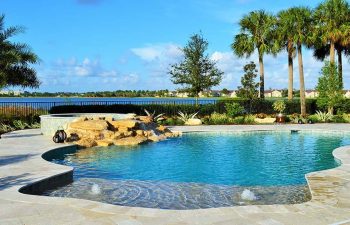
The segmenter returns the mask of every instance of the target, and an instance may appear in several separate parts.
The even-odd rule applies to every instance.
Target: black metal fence
[[[86,105],[151,105],[149,104],[158,105],[195,105],[197,100],[189,99],[178,99],[174,100],[168,99],[170,100],[126,100],[104,101],[79,101],[45,102],[0,102],[0,116],[6,115],[7,117],[14,116],[24,116],[39,115],[48,114],[51,108],[56,106],[73,105],[83,106]],[[197,104],[215,104],[218,100],[208,99],[200,99]]]

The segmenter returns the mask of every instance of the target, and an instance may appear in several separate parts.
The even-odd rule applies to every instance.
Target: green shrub
[[[346,123],[350,123],[350,115],[345,113],[342,114],[344,121],[345,119]]]
[[[275,112],[273,108],[273,103],[277,100],[269,99],[263,99],[249,100],[236,98],[234,99],[228,99],[222,100],[217,102],[217,108],[222,110],[215,110],[218,112],[223,113],[222,109],[224,109],[225,103],[230,102],[234,102],[238,103],[246,109],[244,110],[250,114],[257,114],[261,113],[270,114],[274,114]],[[286,107],[284,111],[285,115],[286,114],[300,113],[300,103],[299,99],[295,99],[293,100],[289,100],[284,102]],[[306,99],[306,109],[308,114],[313,114],[316,112],[317,108],[316,99]],[[350,113],[350,99],[349,102],[349,107],[347,108]]]
[[[243,107],[245,111],[251,114],[256,114],[260,113],[271,114],[275,113],[272,106],[275,100],[263,100],[265,99],[249,100],[236,98],[232,99],[220,100],[213,104],[208,104],[196,106],[192,105],[164,104],[134,105],[128,104],[118,105],[120,104],[110,105],[68,105],[51,107],[50,114],[73,113],[135,113],[139,115],[145,115],[144,109],[150,112],[163,113],[167,116],[175,116],[180,111],[184,113],[190,114],[198,112],[198,116],[202,117],[205,116],[210,115],[215,112],[223,114],[226,113],[226,103],[233,104],[231,103],[236,103]],[[287,114],[300,113],[300,103],[298,99],[285,102],[286,108],[284,112]],[[306,99],[307,114],[313,114],[317,111],[316,99]],[[347,107],[345,105],[342,110],[345,112],[350,112],[350,99]],[[37,116],[36,120],[39,121],[39,117]]]
[[[226,103],[225,106],[226,111],[228,116],[233,117],[231,118],[238,116],[243,115],[245,110],[244,107],[243,107],[238,103],[232,102],[234,103]]]
[[[12,124],[16,130],[22,130],[30,127],[27,123],[20,120],[14,120],[12,123]]]
[[[317,111],[315,115],[319,122],[329,122],[333,119],[333,115],[331,113],[327,113],[319,111]]]
[[[213,125],[217,125],[232,124],[233,122],[233,120],[226,114],[222,114],[214,112],[214,113],[211,114],[209,120],[208,119],[208,124]]]
[[[311,123],[319,123],[320,122],[318,116],[316,115],[310,115],[310,117],[309,115],[307,119],[311,121],[313,122]]]
[[[11,132],[17,130],[21,130],[29,128],[30,129],[35,129],[40,128],[40,123],[36,122],[29,124],[20,120],[12,120],[14,121],[10,121],[8,124],[2,123],[0,123],[0,135],[6,133]]]
[[[29,124],[29,128],[32,129],[37,129],[41,127],[41,124],[36,122],[32,124]]]
[[[347,122],[343,116],[344,115],[334,115],[331,120],[331,122],[336,123],[347,123]]]
[[[243,116],[239,116],[235,118],[234,117],[233,122],[235,124],[245,124],[245,117]]]
[[[198,112],[190,114],[184,113],[180,111],[178,112],[178,116],[177,118],[185,123],[190,119],[194,119],[198,113]]]
[[[246,115],[244,119],[244,124],[255,124],[255,118],[257,118],[253,115]]]
[[[273,107],[275,111],[279,113],[284,113],[282,112],[286,109],[286,105],[284,101],[282,100],[277,100],[279,101],[275,101],[273,104]]]
[[[296,124],[298,124],[301,119],[302,124],[303,123],[307,123],[308,121],[308,119],[301,116],[300,114],[295,113],[286,117],[286,122],[290,122]]]
[[[10,132],[14,130],[15,129],[10,126],[2,123],[0,125],[0,135],[5,133]]]
[[[184,122],[176,118],[174,118],[170,117],[172,118],[167,118],[167,119],[162,121],[161,124],[169,126],[175,126],[184,125]]]

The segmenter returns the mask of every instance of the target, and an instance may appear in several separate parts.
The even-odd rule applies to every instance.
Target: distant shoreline
[[[149,99],[195,99],[195,97],[79,97],[75,96],[65,97],[37,97],[33,96],[29,97],[17,96],[12,96],[6,97],[0,96],[0,100],[2,98],[80,98],[84,99],[89,98],[110,98],[108,99],[115,98],[120,98],[131,99],[129,98],[138,99],[146,98]],[[229,97],[199,97],[199,99],[220,99],[227,98]]]

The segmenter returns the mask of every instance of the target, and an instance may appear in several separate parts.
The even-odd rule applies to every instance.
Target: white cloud
[[[161,52],[153,47],[146,47],[144,48],[136,48],[131,50],[134,54],[138,56],[143,60],[148,61],[152,61],[156,59],[156,58],[160,56]]]
[[[182,55],[182,51],[180,50],[180,46],[173,44],[157,44],[153,45],[149,45],[145,47],[131,49],[132,52],[137,56],[143,60],[147,62],[150,62],[158,60],[159,61],[167,61],[167,59],[171,59],[181,57]]]
[[[52,64],[42,63],[37,69],[39,77],[42,82],[42,90],[67,91],[89,91],[127,89],[147,89],[151,90],[162,89],[168,89],[173,90],[179,87],[171,83],[168,72],[170,65],[179,61],[183,57],[178,45],[172,44],[146,45],[146,49],[152,49],[156,56],[147,58],[136,55],[141,61],[138,68],[133,66],[131,71],[125,65],[122,72],[114,68],[108,68],[97,59],[87,58],[79,60],[75,58],[65,59],[58,59]],[[220,85],[212,89],[223,89],[221,88],[236,89],[240,84],[241,77],[244,73],[243,66],[253,60],[259,70],[258,59],[256,52],[249,58],[239,58],[230,51],[216,51],[208,55],[212,60],[216,61],[217,67],[224,72],[223,79]],[[287,54],[283,52],[274,57],[270,55],[265,55],[264,59],[265,67],[265,89],[274,88],[280,89],[288,87],[288,75]],[[307,89],[314,89],[316,85],[323,63],[315,60],[312,56],[312,51],[305,50],[303,53],[304,64],[305,82]],[[350,74],[349,65],[344,57],[344,75],[345,88],[348,89],[350,84]],[[294,61],[294,88],[299,89],[299,78],[297,58]],[[136,60],[131,57],[127,60]],[[116,63],[117,67],[123,65]]]
[[[137,74],[131,73],[132,74],[124,75],[123,78],[123,82],[127,83],[128,84],[134,84],[138,83],[139,79],[139,76]]]
[[[117,71],[113,70],[107,70],[105,71],[101,71],[99,74],[99,76],[104,77],[117,77],[118,74]]]
[[[76,58],[72,58],[67,60],[61,59],[56,60],[51,67],[56,70],[56,73],[61,74],[62,76],[66,76],[73,77],[71,76],[90,77],[104,77],[117,76],[118,74],[116,70],[109,70],[103,67],[98,59],[95,59],[85,58],[80,62]]]
[[[176,63],[184,56],[181,50],[181,46],[171,43],[166,44],[156,44],[148,45],[144,47],[136,48],[130,50],[140,59],[144,62],[145,71],[143,72],[147,75],[141,79],[144,83],[140,85],[139,89],[148,89],[152,90],[159,89],[175,89],[175,87],[170,80],[170,76],[168,72],[170,65]]]
[[[55,86],[54,91],[97,91],[123,89],[138,89],[139,76],[135,73],[122,73],[113,68],[107,68],[97,59],[86,58],[82,60],[77,60],[75,57],[70,59],[59,59],[51,64],[43,64],[38,67],[38,75],[42,83],[42,88],[45,90],[52,90],[52,87]]]

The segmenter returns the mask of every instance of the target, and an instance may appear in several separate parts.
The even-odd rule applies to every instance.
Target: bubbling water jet
[[[253,201],[257,200],[257,198],[253,192],[247,189],[246,189],[242,192],[241,197],[242,200]]]
[[[97,195],[101,193],[101,189],[98,184],[93,184],[91,189],[91,193],[94,195]]]

